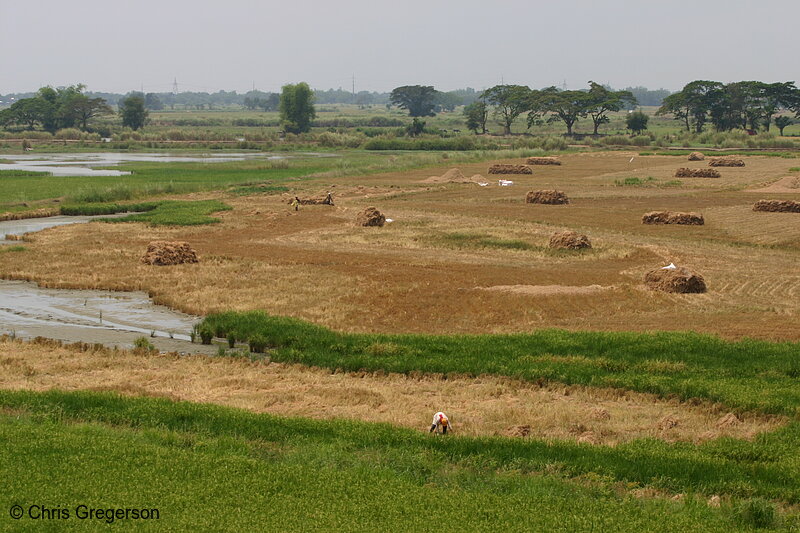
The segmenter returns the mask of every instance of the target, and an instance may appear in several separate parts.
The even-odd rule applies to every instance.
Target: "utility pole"
[[[353,72],[352,79],[352,88],[353,102],[355,105],[356,100],[355,95],[355,77]]]

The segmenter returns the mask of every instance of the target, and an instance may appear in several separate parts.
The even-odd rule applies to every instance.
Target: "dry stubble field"
[[[44,286],[148,291],[159,302],[197,315],[222,310],[264,309],[271,313],[294,316],[345,331],[452,333],[522,332],[544,327],[602,330],[696,330],[730,338],[751,337],[775,340],[800,340],[800,317],[797,304],[800,293],[800,214],[752,212],[752,203],[761,198],[800,199],[799,192],[752,192],[777,182],[787,183],[794,160],[771,157],[745,157],[746,168],[721,168],[722,179],[672,177],[678,167],[706,167],[708,162],[689,162],[678,156],[641,156],[628,152],[570,154],[562,156],[563,166],[535,166],[533,175],[513,176],[514,186],[498,187],[497,176],[487,176],[488,163],[459,165],[464,175],[483,174],[491,185],[424,183],[429,176],[442,174],[452,166],[369,176],[324,178],[301,181],[291,193],[306,196],[332,191],[337,206],[304,206],[296,213],[287,204],[288,195],[237,196],[222,192],[190,196],[222,199],[235,209],[218,214],[221,223],[210,226],[166,228],[132,224],[91,224],[53,228],[30,237],[27,253],[4,255],[0,270],[3,278],[35,280]],[[703,273],[710,291],[702,295],[672,295],[648,291],[640,283],[645,272],[672,262]],[[186,240],[199,251],[201,263],[171,267],[149,267],[138,262],[149,240]],[[697,211],[705,215],[705,226],[642,226],[641,214],[653,210]],[[587,252],[554,252],[546,248],[551,233],[567,228],[588,234],[595,248]],[[536,189],[560,189],[572,199],[568,206],[525,205],[525,192]],[[355,227],[356,212],[372,204],[395,221],[382,228]],[[633,176],[645,181],[643,186],[621,186],[616,183]]]

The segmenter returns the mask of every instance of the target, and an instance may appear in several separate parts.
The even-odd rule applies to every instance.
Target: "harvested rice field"
[[[146,290],[157,302],[198,316],[224,310],[262,309],[273,314],[297,317],[343,331],[402,333],[483,333],[520,332],[549,327],[594,330],[692,330],[734,338],[751,337],[774,340],[800,340],[800,316],[796,311],[800,285],[800,217],[793,213],[753,212],[754,190],[765,191],[757,198],[795,200],[797,194],[769,191],[772,183],[784,184],[792,159],[750,156],[745,167],[722,168],[720,179],[673,178],[676,167],[707,164],[668,156],[641,156],[632,152],[562,154],[560,166],[536,166],[532,175],[512,175],[513,186],[498,186],[498,179],[471,179],[466,183],[430,183],[431,176],[446,175],[453,165],[373,175],[311,178],[293,184],[288,192],[242,196],[223,192],[197,193],[183,199],[219,199],[234,209],[216,214],[221,223],[201,226],[155,227],[139,223],[57,227],[27,237],[24,253],[3,255],[0,277],[35,281],[47,287]],[[674,295],[647,290],[641,281],[645,272],[671,263],[701,273],[709,289],[702,295]],[[200,263],[161,268],[145,265],[138,261],[151,241],[186,241],[198,252]],[[706,221],[703,226],[648,226],[641,223],[643,213],[662,210],[701,213]],[[589,236],[591,250],[550,250],[547,243],[554,233],[570,230]],[[568,205],[525,204],[528,190],[562,190],[571,198]],[[380,227],[359,227],[354,223],[359,211],[374,205],[391,221]],[[303,205],[296,211],[288,204],[295,195],[323,197],[331,191],[336,205]],[[459,163],[460,176],[485,176],[493,162]],[[562,286],[568,290],[485,290],[486,288]],[[522,165],[525,158],[497,162]]]

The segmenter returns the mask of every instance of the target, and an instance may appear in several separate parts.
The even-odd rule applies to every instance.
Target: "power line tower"
[[[355,77],[353,73],[352,78],[352,92],[353,102],[355,105],[356,100],[355,91]]]
[[[178,85],[177,80],[178,79],[174,78],[173,86],[172,87],[172,91],[173,95],[177,95],[178,93]]]

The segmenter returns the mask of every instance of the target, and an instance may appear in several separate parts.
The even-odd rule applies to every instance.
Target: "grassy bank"
[[[763,501],[724,498],[719,510],[706,505],[704,497],[687,494],[682,502],[661,498],[634,499],[629,491],[641,486],[635,482],[615,483],[606,458],[616,451],[573,444],[551,446],[538,442],[492,438],[433,438],[427,434],[380,425],[346,421],[327,422],[273,417],[233,409],[155,399],[130,399],[103,393],[23,392],[2,391],[0,395],[3,486],[0,493],[3,504],[73,506],[82,503],[99,507],[157,507],[162,515],[158,522],[136,524],[159,530],[319,530],[408,531],[453,524],[470,531],[525,530],[570,531],[742,531],[756,523],[748,509],[767,509],[767,525],[790,530],[798,524],[796,515],[773,516],[775,506]],[[736,461],[726,458],[709,459],[701,468],[691,459],[671,464],[674,471],[721,478],[733,487],[756,487],[767,469],[732,467]],[[796,491],[796,480],[783,473],[770,473],[786,492]],[[593,466],[585,475],[569,471],[570,456]],[[2,526],[32,526],[28,517],[14,523],[4,515]],[[548,460],[550,474],[528,475]],[[626,451],[636,465],[643,454],[632,447]],[[78,522],[66,521],[58,526],[86,527]],[[664,459],[652,467],[671,469]]]
[[[226,204],[217,200],[191,201],[172,201],[130,203],[90,203],[60,207],[61,215],[88,216],[107,215],[131,212],[128,216],[116,218],[102,219],[106,222],[112,223],[133,222],[143,222],[152,225],[199,225],[220,222],[217,218],[208,216],[213,213],[233,209]]]
[[[543,330],[528,334],[445,336],[417,335],[379,335],[339,333],[295,319],[269,316],[262,311],[221,313],[208,316],[199,327],[200,335],[236,338],[272,348],[270,355],[274,361],[293,362],[335,369],[398,372],[448,373],[478,375],[485,373],[508,376],[535,382],[540,380],[605,387],[616,387],[683,398],[703,398],[744,410],[755,409],[795,416],[800,405],[800,389],[796,386],[800,371],[800,346],[796,343],[774,343],[755,341],[728,342],[715,337],[692,333],[661,333],[569,332],[561,330]]]

